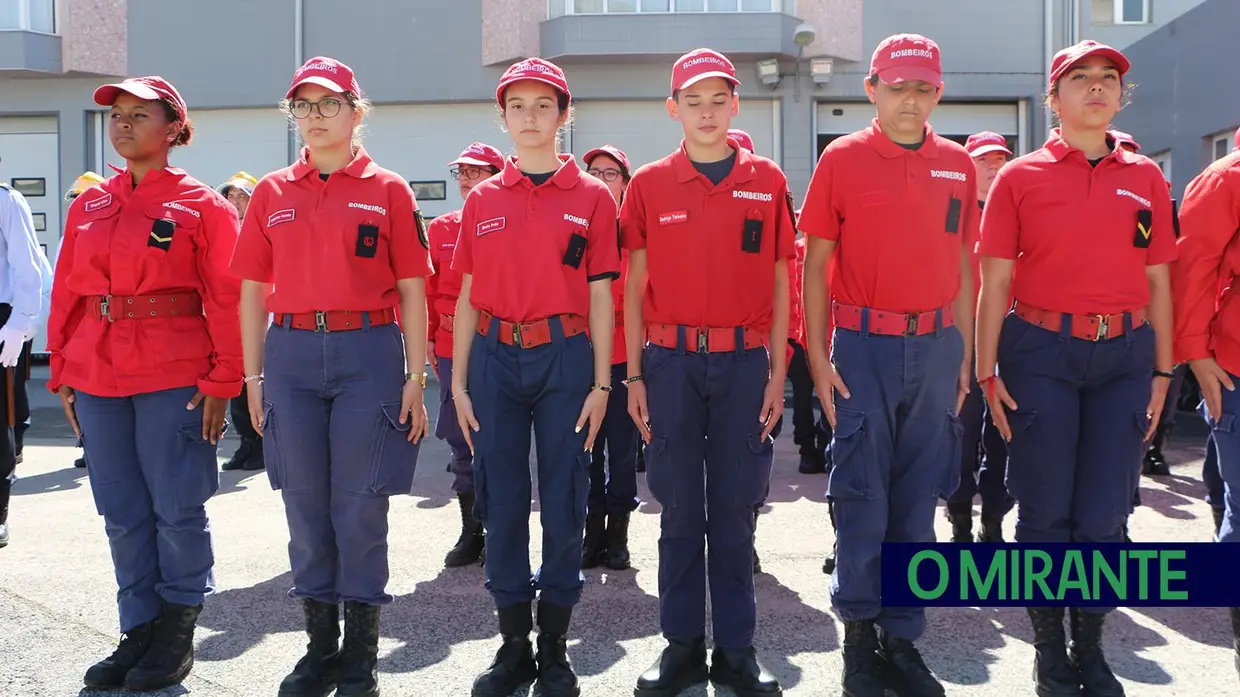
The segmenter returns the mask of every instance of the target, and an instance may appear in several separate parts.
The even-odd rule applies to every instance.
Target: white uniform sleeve
[[[29,205],[21,194],[10,189],[0,189],[4,203],[0,207],[0,231],[3,235],[7,248],[6,255],[7,277],[13,293],[11,323],[29,337],[33,336],[44,311],[44,277],[39,258],[41,254]],[[43,264],[47,263],[44,257]]]

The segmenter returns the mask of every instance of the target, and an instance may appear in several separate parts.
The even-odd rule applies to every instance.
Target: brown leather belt
[[[949,305],[937,310],[909,313],[873,309],[869,308],[867,331],[871,334],[890,336],[919,336],[933,333],[938,329],[936,317],[941,310],[942,316],[942,328],[954,326],[954,313]],[[832,317],[835,327],[855,331],[862,331],[862,318],[866,308],[833,302],[832,307]]]
[[[1065,318],[1071,318],[1071,337],[1095,342],[1121,336],[1125,331],[1125,316],[1130,316],[1130,327],[1134,329],[1141,327],[1146,321],[1146,313],[1144,308],[1135,309],[1128,312],[1099,315],[1093,315],[1053,312],[1016,302],[1013,311],[1020,318],[1039,327],[1055,332],[1060,332]]]
[[[190,316],[201,316],[203,312],[203,305],[200,295],[192,292],[126,296],[108,295],[91,297],[89,305],[90,315],[94,318],[111,322],[119,320],[160,318]]]
[[[755,329],[744,327],[701,328],[684,326],[684,339],[686,350],[701,353],[714,353],[736,351],[739,332],[745,350],[763,346],[767,338]],[[652,344],[665,348],[679,349],[680,325],[658,324],[648,324],[646,329],[648,341]]]
[[[527,322],[517,323],[501,320],[500,319],[497,340],[502,343],[528,349],[551,343],[552,337],[550,318]],[[575,314],[567,313],[558,316],[566,339],[587,332],[587,318]],[[488,336],[493,315],[486,311],[481,311],[477,330],[480,335]]]
[[[396,321],[396,313],[394,309],[389,308],[384,310],[356,311],[345,310],[335,311],[321,311],[301,313],[285,313],[277,315],[277,324],[294,329],[322,332],[335,332],[361,330],[365,325],[364,319],[368,317],[370,326],[380,326],[390,324]]]

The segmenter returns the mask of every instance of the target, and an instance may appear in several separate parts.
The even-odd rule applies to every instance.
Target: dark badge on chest
[[[423,247],[428,250],[430,249],[428,234],[423,214],[421,210],[415,210],[414,212],[415,224],[420,242]]]
[[[1139,248],[1149,248],[1150,246],[1152,231],[1152,210],[1145,209],[1137,212],[1137,219],[1136,228],[1134,236],[1134,247]]]
[[[168,251],[171,245],[176,227],[176,225],[173,221],[165,219],[154,220],[152,229],[148,237],[147,243],[148,247],[156,248],[164,251]]]
[[[575,269],[579,268],[583,260],[587,245],[588,239],[583,231],[574,233],[571,235],[567,249],[563,259],[564,264]]]
[[[751,210],[748,214],[744,223],[741,250],[746,253],[755,254],[759,253],[761,249],[763,229],[764,226],[763,221],[762,212],[758,210]]]
[[[952,234],[957,234],[959,230],[960,219],[962,210],[962,201],[958,198],[951,198],[949,201],[947,216],[945,224],[945,232]]]
[[[377,251],[377,247],[379,239],[379,230],[378,226],[370,224],[359,224],[358,230],[355,254],[359,257],[368,258],[375,258]]]

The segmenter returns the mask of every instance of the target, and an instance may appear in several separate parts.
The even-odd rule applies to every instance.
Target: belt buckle
[[[100,310],[101,318],[111,322],[115,321],[111,314],[111,294],[100,296]]]
[[[918,330],[920,315],[920,313],[911,313],[906,316],[906,329],[905,336],[916,336]]]
[[[522,324],[514,322],[513,325],[513,340],[515,345],[521,348],[525,348],[522,336]]]
[[[316,331],[326,332],[328,331],[326,319],[328,314],[324,311],[316,311],[315,314]]]
[[[1103,340],[1108,338],[1109,330],[1109,315],[1098,315],[1098,329],[1093,340],[1095,342]]]
[[[697,344],[697,351],[700,353],[707,353],[709,345],[709,329],[698,329]]]

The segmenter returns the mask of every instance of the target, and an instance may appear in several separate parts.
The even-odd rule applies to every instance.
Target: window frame
[[[1151,160],[1158,164],[1163,173],[1165,179],[1171,180],[1172,176],[1172,150],[1165,150],[1149,155]]]
[[[1124,19],[1125,0],[1113,0],[1113,16],[1114,24],[1119,25],[1142,25],[1151,23],[1151,0],[1142,0],[1142,15],[1140,20],[1136,21],[1132,21]]]
[[[50,0],[52,15],[52,24],[50,33],[33,27],[33,20],[32,3],[36,0],[17,0],[17,26],[8,28],[0,28],[0,32],[6,30],[28,32],[53,36],[58,35],[59,0]]]
[[[761,13],[765,12],[791,14],[795,12],[795,0],[770,0],[771,9],[758,11],[744,10],[742,0],[737,0],[737,10],[676,10],[676,0],[668,0],[672,9],[668,11],[656,10],[642,10],[643,0],[636,0],[638,9],[634,12],[624,11],[611,11],[609,7],[611,0],[602,0],[603,6],[603,12],[576,12],[574,0],[562,0],[563,14],[554,12],[552,6],[553,0],[548,0],[548,16],[553,18],[559,16],[585,16],[618,15],[626,16],[634,15],[669,14],[689,14],[693,15],[706,14]],[[709,0],[704,0],[705,7],[709,7]]]
[[[1210,137],[1210,161],[1212,162],[1224,157],[1235,149],[1235,145],[1234,141],[1236,130],[1231,128],[1231,130],[1219,132]],[[1218,154],[1219,143],[1223,143],[1225,150],[1222,154]]]

